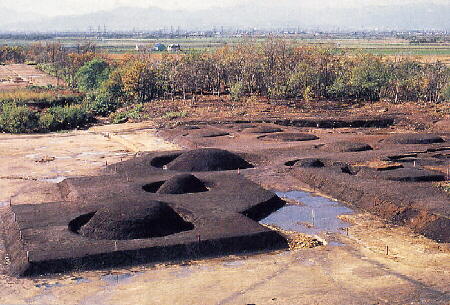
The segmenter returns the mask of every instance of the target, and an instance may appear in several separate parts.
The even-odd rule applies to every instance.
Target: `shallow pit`
[[[441,143],[445,142],[443,138],[437,135],[433,134],[420,134],[410,133],[407,133],[403,134],[395,134],[388,137],[384,140],[385,143],[392,144],[428,144]]]
[[[307,158],[303,159],[298,159],[286,162],[285,165],[288,166],[293,166],[307,168],[321,168],[325,166],[324,162],[319,159],[315,158]]]
[[[259,140],[276,141],[294,142],[301,141],[310,141],[319,139],[318,137],[312,134],[298,133],[273,133],[275,134],[271,134],[260,136],[258,138]]]
[[[322,150],[334,152],[359,152],[373,150],[373,148],[369,145],[365,143],[348,141],[338,141],[340,142],[330,143],[325,145],[321,147]]]
[[[244,130],[246,133],[261,134],[268,134],[272,133],[283,132],[283,129],[277,127],[265,126],[256,126],[258,127],[248,128]]]

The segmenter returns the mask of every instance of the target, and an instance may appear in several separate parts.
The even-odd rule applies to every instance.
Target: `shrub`
[[[142,117],[142,113],[144,110],[144,105],[142,104],[137,104],[136,106],[135,104],[131,110],[114,113],[110,116],[111,120],[111,122],[115,124],[119,124],[127,122],[130,120],[140,120]]]
[[[449,102],[450,102],[450,83],[448,83],[442,90],[441,95],[444,101]]]
[[[6,103],[1,105],[0,122],[0,130],[4,132],[17,133],[26,133],[35,131],[37,127],[38,117],[35,111],[30,110],[28,107],[19,105],[15,103]]]
[[[346,66],[331,86],[328,91],[331,96],[335,98],[342,99],[355,98],[353,99],[376,101],[380,99],[382,90],[387,84],[389,80],[387,67],[379,58],[367,56],[365,56],[345,65]]]
[[[80,68],[76,74],[77,83],[80,90],[86,91],[90,91],[98,89],[102,83],[108,79],[110,71],[109,66],[107,62],[101,59],[95,58],[85,64]]]
[[[171,120],[179,118],[183,118],[187,116],[187,112],[181,111],[177,112],[168,112],[163,115],[162,118],[167,120]]]
[[[92,121],[92,117],[88,111],[83,107],[79,105],[75,105],[73,106],[59,106],[48,108],[46,112],[42,113],[39,119],[39,127],[41,131],[53,131],[71,129],[78,128],[86,125]]]
[[[242,82],[235,82],[230,88],[230,95],[232,100],[235,101],[240,101],[242,97],[246,96],[245,95],[245,90],[244,86]]]
[[[85,103],[90,112],[95,115],[107,116],[118,109],[121,104],[118,100],[113,98],[113,97],[106,94],[101,94],[96,95],[88,95],[85,100]]]
[[[83,97],[82,95],[65,90],[52,90],[51,88],[35,87],[30,86],[29,88],[9,91],[0,92],[0,103],[6,103],[11,102],[19,104],[26,104],[35,106],[40,107],[47,107],[51,105],[59,105],[76,104],[81,102]]]

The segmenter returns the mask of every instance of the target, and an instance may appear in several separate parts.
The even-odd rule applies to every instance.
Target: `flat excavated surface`
[[[67,271],[75,269],[95,269],[115,266],[140,264],[155,261],[166,261],[252,251],[278,249],[288,247],[285,239],[276,232],[259,225],[256,221],[283,206],[284,202],[273,193],[265,190],[242,176],[234,173],[220,172],[196,173],[196,177],[208,187],[208,192],[176,194],[167,194],[145,191],[143,186],[173,179],[178,173],[155,168],[145,168],[141,170],[119,170],[117,174],[82,178],[69,178],[57,185],[66,201],[36,205],[13,205],[10,212],[3,216],[3,230],[10,232],[5,237],[5,245],[10,258],[9,273],[17,275],[32,275]],[[149,164],[147,157],[133,159],[137,164]],[[145,228],[156,227],[165,232],[143,232]],[[163,228],[168,220],[173,227]]]
[[[0,90],[12,90],[26,87],[31,85],[38,86],[46,86],[50,85],[55,87],[59,85],[64,85],[64,82],[48,74],[37,69],[36,66],[23,64],[12,64],[8,65],[0,65]],[[12,80],[20,78],[20,82],[15,82]]]
[[[323,128],[311,128],[302,120],[266,120],[272,122],[272,126],[282,126],[282,131],[268,134],[246,132],[249,123],[252,128],[267,127],[268,123],[253,121],[242,123],[238,121],[214,124],[210,122],[198,123],[194,134],[185,126],[162,129],[159,134],[169,140],[189,148],[210,147],[238,150],[256,165],[255,171],[248,171],[248,175],[264,185],[283,184],[275,180],[286,181],[289,177],[298,182],[305,183],[308,187],[350,204],[361,210],[368,211],[398,225],[406,225],[416,232],[444,243],[450,242],[450,195],[436,184],[447,180],[450,148],[450,134],[443,132],[434,134],[427,132],[398,132],[372,124],[372,121],[383,122],[381,118],[353,119],[349,118],[344,120],[332,119],[323,124]],[[206,138],[196,136],[203,129],[212,129],[221,130],[226,136]],[[386,162],[384,168],[375,168],[368,166],[377,162]],[[347,128],[327,128],[341,124]],[[353,122],[352,128],[342,122]]]
[[[169,265],[146,265],[139,267],[80,272],[73,272],[63,275],[19,279],[0,275],[0,304],[251,304],[448,304],[450,271],[448,265],[450,257],[447,246],[414,234],[407,227],[393,227],[368,214],[359,213],[344,218],[353,225],[349,228],[349,234],[336,236],[343,246],[326,246],[315,248],[255,255],[247,257],[235,256]],[[136,152],[180,149],[178,147],[156,138],[148,127],[127,125],[119,127],[109,126],[84,132],[39,136],[1,136],[2,155],[10,161],[1,165],[2,196],[6,201],[13,194],[13,204],[45,202],[54,192],[55,183],[39,179],[56,178],[55,170],[72,170],[66,176],[97,175],[105,170],[105,160],[110,165],[133,157]],[[285,168],[240,173],[271,189],[286,190],[309,186],[298,180],[286,178]],[[51,156],[64,156],[67,158],[46,162],[37,162],[25,156],[35,153]],[[279,162],[297,159],[296,151]],[[0,245],[3,267],[9,262]],[[254,157],[258,165],[267,163],[264,158]],[[46,146],[44,151],[35,150]],[[332,238],[325,234],[324,239]],[[76,157],[84,152],[90,153]],[[389,250],[386,256],[386,245]]]

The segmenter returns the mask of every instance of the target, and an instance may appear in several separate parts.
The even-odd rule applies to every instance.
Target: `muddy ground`
[[[170,264],[160,264],[110,270],[75,272],[69,274],[17,279],[5,276],[0,276],[0,304],[448,304],[450,297],[450,251],[447,244],[438,243],[417,234],[405,227],[394,226],[368,213],[358,212],[343,218],[352,224],[347,233],[324,235],[320,237],[335,243],[310,249],[285,250],[272,253],[216,258]],[[51,197],[59,193],[55,191],[55,183],[66,177],[96,174],[104,170],[106,166],[132,158],[141,152],[180,149],[180,145],[172,144],[157,137],[154,123],[141,123],[116,126],[94,127],[88,130],[46,135],[0,135],[0,152],[6,161],[0,164],[1,205],[30,203],[35,204],[61,199]],[[284,179],[286,173],[273,171],[270,179],[265,179],[265,174],[256,173],[249,177],[267,188],[292,189],[305,188],[309,186],[296,179]],[[439,115],[430,125],[443,126],[446,118]],[[9,260],[0,246],[3,268]],[[341,133],[354,133],[354,130],[341,129]],[[414,121],[415,126],[422,126],[422,121]]]

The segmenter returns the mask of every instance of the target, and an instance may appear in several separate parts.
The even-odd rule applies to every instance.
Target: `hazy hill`
[[[178,10],[164,10],[156,7],[142,8],[124,7],[108,11],[101,11],[84,15],[62,16],[35,21],[29,21],[31,16],[19,16],[15,13],[1,12],[0,17],[1,30],[35,31],[86,31],[90,26],[94,29],[104,25],[110,30],[153,30],[172,27],[180,27],[184,29],[209,29],[222,26],[230,27],[248,27],[273,28],[289,26],[303,28],[340,29],[391,29],[395,30],[416,29],[450,29],[450,5],[423,4],[363,6],[356,9],[342,8],[305,8],[300,5],[266,7],[262,4],[253,3],[226,8],[214,8],[194,11]]]
[[[34,22],[41,19],[42,17],[41,15],[28,12],[18,12],[14,10],[8,8],[2,7],[0,7],[0,31],[1,31],[6,29],[10,27],[5,25],[7,25],[17,23]]]

